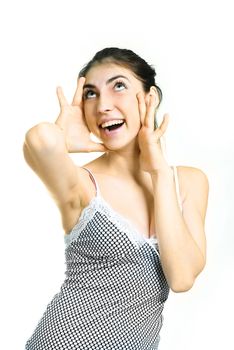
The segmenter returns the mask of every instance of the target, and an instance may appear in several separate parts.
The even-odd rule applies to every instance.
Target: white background
[[[234,69],[233,36],[234,28],[231,1],[145,1],[141,2],[113,1],[20,1],[2,2],[0,10],[1,57],[0,73],[1,121],[1,255],[1,297],[0,301],[1,333],[0,347],[5,350],[24,349],[24,344],[33,331],[46,306],[63,283],[65,267],[63,233],[59,212],[43,184],[24,161],[22,147],[25,133],[32,126],[42,121],[54,122],[57,117],[59,110],[55,87],[61,84],[68,99],[72,99],[79,70],[102,48],[112,46],[131,49],[156,67],[157,81],[163,92],[164,96],[159,112],[159,121],[166,111],[171,117],[166,136],[167,153],[170,164],[193,166],[202,169],[209,178],[210,190],[206,224],[207,250],[207,265],[196,281],[192,289],[185,293],[171,293],[164,309],[164,323],[161,333],[160,350],[216,350],[233,348],[232,328],[233,324],[233,234],[232,212],[234,188],[233,145],[233,93]],[[81,166],[101,153],[71,155],[75,162]]]

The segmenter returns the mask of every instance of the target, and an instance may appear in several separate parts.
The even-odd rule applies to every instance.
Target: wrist
[[[174,174],[173,173],[173,169],[168,165],[163,165],[165,166],[155,169],[151,170],[150,173],[151,177],[160,177],[167,178],[165,177],[173,178]]]
[[[57,129],[64,131],[64,129],[56,122],[53,124],[55,125]]]
[[[56,132],[57,131],[58,131],[60,135],[60,139],[62,136],[62,138],[66,151],[69,152],[68,144],[66,138],[65,131],[56,121],[55,123],[51,123],[53,124],[53,129],[55,125]]]

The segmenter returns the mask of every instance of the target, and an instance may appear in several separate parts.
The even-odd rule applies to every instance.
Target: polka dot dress
[[[122,349],[133,350],[152,350],[158,349],[163,318],[162,311],[169,294],[169,288],[160,263],[160,254],[157,241],[143,238],[132,224],[114,210],[100,195],[98,186],[92,174],[87,168],[96,188],[96,195],[82,212],[78,222],[70,232],[64,236],[66,266],[65,279],[59,291],[53,298],[46,308],[33,333],[26,343],[25,350],[79,350],[118,350]]]

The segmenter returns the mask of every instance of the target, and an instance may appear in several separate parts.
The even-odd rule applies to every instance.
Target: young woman
[[[143,59],[130,50],[115,48],[105,48],[94,55],[93,59],[80,71],[77,86],[71,105],[66,99],[60,86],[56,89],[61,111],[55,123],[41,123],[29,129],[25,136],[24,159],[45,184],[60,210],[64,232],[66,261],[66,277],[59,291],[48,305],[35,330],[26,344],[27,350],[64,349],[103,349],[108,350],[126,349],[137,350],[158,349],[163,318],[162,311],[170,289],[176,292],[184,292],[190,289],[199,273],[203,270],[206,260],[206,241],[204,229],[208,197],[208,180],[202,169],[186,166],[170,166],[164,157],[160,140],[168,126],[169,116],[165,113],[161,126],[157,125],[155,117],[162,98],[162,93],[155,81],[155,70]],[[75,152],[104,152],[101,156],[81,167],[74,164],[68,153]],[[89,138],[91,132],[102,142],[97,144]]]

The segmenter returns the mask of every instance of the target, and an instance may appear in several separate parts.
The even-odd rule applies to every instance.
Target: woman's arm
[[[180,167],[180,173],[185,181],[183,181],[185,188],[186,196],[182,204],[183,212],[182,214],[178,204],[173,173],[173,170],[168,166],[151,175],[153,186],[155,217],[155,224],[158,240],[161,261],[163,270],[171,289],[175,292],[181,292],[189,290],[192,286],[198,274],[203,270],[206,260],[206,241],[204,229],[206,209],[207,209],[209,185],[206,175],[199,169],[191,167]]]
[[[45,185],[54,200],[59,207],[63,206],[72,202],[74,196],[78,194],[75,190],[79,184],[79,169],[70,157],[66,148],[64,134],[63,132],[56,124],[44,122],[33,127],[26,133],[23,148],[24,157],[27,163],[39,177]]]

